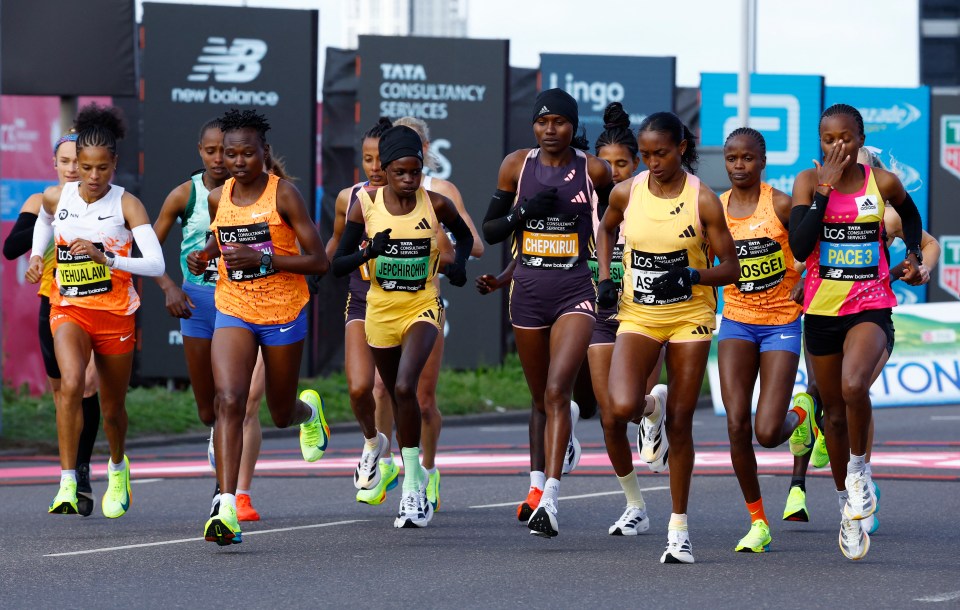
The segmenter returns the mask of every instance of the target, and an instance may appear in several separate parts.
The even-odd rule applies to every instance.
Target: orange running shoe
[[[530,487],[526,500],[518,506],[517,510],[518,520],[524,523],[528,521],[530,517],[539,505],[544,490],[534,487]]]
[[[236,497],[236,503],[237,517],[238,521],[244,521],[248,522],[260,520],[260,515],[252,505],[250,496],[247,494],[238,494]]]

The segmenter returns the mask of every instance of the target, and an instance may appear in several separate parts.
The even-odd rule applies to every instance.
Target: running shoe
[[[386,498],[386,493],[397,486],[400,467],[396,464],[392,462],[389,463],[384,460],[380,460],[378,464],[379,476],[379,481],[376,486],[368,490],[361,489],[356,493],[356,501],[372,505],[380,505]]]
[[[852,560],[858,560],[863,558],[869,550],[870,544],[870,540],[869,536],[862,526],[860,521],[850,519],[843,517],[841,521],[841,526],[839,534],[839,546],[844,556]]]
[[[316,415],[308,422],[300,424],[300,445],[304,460],[308,462],[315,462],[321,458],[328,445],[330,430],[326,422],[323,409],[323,400],[315,390],[305,390],[299,396],[300,400],[316,408]]]
[[[95,502],[90,481],[90,467],[89,463],[81,463],[76,466],[77,476],[77,509],[79,514],[85,517],[91,515],[95,506]]]
[[[621,536],[635,536],[648,530],[650,526],[650,522],[645,508],[640,508],[628,505],[619,519],[608,530],[608,535]]]
[[[562,468],[562,474],[565,475],[573,471],[577,466],[581,457],[582,453],[581,445],[575,435],[575,427],[579,420],[580,410],[576,402],[571,400],[570,404],[571,418],[571,431],[567,449],[565,454],[564,461]]]
[[[251,522],[260,520],[260,516],[257,510],[252,505],[250,496],[247,494],[238,494],[236,497],[237,508],[236,509],[237,520],[240,521]]]
[[[206,523],[204,529],[204,537],[206,541],[215,542],[219,545],[223,546],[242,543],[242,533],[238,520],[236,510],[231,506],[222,503],[217,514],[210,518]]]
[[[398,513],[394,523],[394,528],[422,528],[427,526],[433,515],[433,509],[431,504],[426,500],[426,496],[423,490],[403,493]]]
[[[805,491],[798,486],[793,486],[790,488],[783,515],[783,520],[788,521],[809,522],[809,513],[805,501]]]
[[[218,480],[215,484],[215,490],[212,497],[211,502],[211,510],[209,516],[211,518],[215,516],[219,512],[220,504],[220,490],[219,483]]]
[[[78,510],[77,483],[69,478],[62,480],[57,494],[48,509],[48,513],[55,514],[78,514]]]
[[[651,395],[658,404],[660,415],[656,421],[651,421],[646,417],[641,418],[638,434],[638,449],[640,457],[652,472],[664,472],[668,466],[668,451],[669,445],[665,430],[667,394],[667,385],[659,384],[652,389]]]
[[[875,512],[878,512],[880,509],[880,499],[881,495],[879,487],[873,479],[872,480],[872,474],[870,477],[871,485],[873,489],[876,500],[876,505]]]
[[[361,457],[354,474],[354,484],[356,489],[361,490],[368,490],[376,487],[379,483],[381,477],[380,468],[378,467],[380,459],[389,447],[389,442],[384,434],[378,433],[378,440],[376,448],[372,450],[368,449],[365,444]]]
[[[208,440],[207,452],[208,462],[211,469],[215,474],[216,470],[216,462],[214,444],[214,429],[215,428],[211,427],[210,432],[210,436]]]
[[[440,491],[440,473],[439,469],[435,467],[433,473],[429,475],[426,488],[426,496],[428,501],[432,506],[434,512],[438,512],[441,504]]]
[[[660,559],[661,563],[681,563],[690,564],[694,563],[694,558],[692,552],[692,545],[689,538],[689,534],[687,529],[668,529],[668,543],[664,552]]]
[[[130,483],[130,465],[128,457],[124,455],[123,462],[123,469],[119,471],[112,471],[109,466],[110,461],[108,457],[108,480],[107,489],[102,498],[101,506],[104,516],[108,518],[120,518],[129,508],[132,498]]]
[[[827,450],[825,436],[822,429],[818,428],[815,429],[816,439],[811,454],[810,465],[816,468],[822,468],[829,464],[830,459]]]
[[[848,474],[845,480],[845,485],[848,497],[843,509],[843,514],[847,519],[860,520],[872,515],[876,509],[876,497],[870,476],[863,472]]]
[[[552,538],[558,536],[557,507],[556,501],[551,498],[541,499],[541,502],[529,519],[527,524],[532,535],[547,538]]]
[[[747,535],[740,539],[740,540],[735,548],[735,552],[745,552],[762,553],[769,550],[769,546],[772,540],[768,524],[761,519],[756,519],[752,524],[750,530]]]
[[[535,487],[530,487],[527,498],[518,506],[517,511],[518,520],[522,522],[527,522],[530,518],[538,506],[542,497],[543,490]]]
[[[879,517],[877,511],[874,514],[860,521],[861,526],[868,535],[872,535],[878,530],[879,526]]]
[[[803,422],[794,429],[789,439],[789,445],[791,453],[795,456],[803,456],[810,452],[813,446],[815,438],[813,432],[814,423],[813,425],[815,404],[812,397],[805,392],[801,392],[793,397],[793,406],[801,408],[806,414]]]

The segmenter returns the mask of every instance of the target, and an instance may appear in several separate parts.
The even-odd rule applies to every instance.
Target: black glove
[[[455,262],[448,264],[444,270],[444,274],[452,285],[458,287],[464,286],[467,280],[465,265]]]
[[[597,303],[600,308],[608,309],[616,306],[619,296],[619,292],[614,281],[608,278],[599,282],[597,289]]]
[[[307,275],[306,279],[308,290],[311,295],[315,295],[319,294],[320,290],[320,286],[321,276],[315,275]]]
[[[693,269],[686,267],[677,267],[671,269],[662,275],[653,280],[650,285],[651,290],[668,297],[683,295],[688,293],[693,285],[699,282],[699,272]]]
[[[391,229],[387,228],[386,230],[378,232],[369,242],[366,248],[366,258],[371,259],[376,258],[384,253],[388,244]]]
[[[519,216],[522,221],[532,218],[544,218],[550,215],[553,211],[558,201],[557,192],[557,188],[554,187],[540,192],[528,199],[524,199],[518,207]]]

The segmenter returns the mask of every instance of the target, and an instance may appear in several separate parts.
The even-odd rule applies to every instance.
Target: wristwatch
[[[110,251],[105,251],[104,255],[106,259],[105,262],[105,266],[109,268],[113,268],[115,264],[116,257],[115,253]]]
[[[272,258],[273,258],[271,254],[266,252],[261,255],[260,262],[261,267],[264,271],[272,269]]]
[[[915,247],[911,249],[908,249],[907,254],[914,254],[916,258],[919,263],[923,263],[923,256],[922,251],[920,247]]]

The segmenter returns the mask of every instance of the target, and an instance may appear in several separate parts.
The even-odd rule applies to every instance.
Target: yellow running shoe
[[[210,518],[206,523],[204,529],[204,537],[206,541],[215,542],[220,546],[224,546],[232,544],[240,544],[242,541],[242,535],[235,508],[224,503],[221,503],[218,513]]]
[[[109,467],[110,461],[108,457],[108,482],[107,489],[102,498],[101,506],[104,516],[108,518],[119,518],[128,510],[131,503],[130,466],[128,457],[124,455],[123,462],[123,469],[119,471],[114,471]]]
[[[801,392],[794,396],[793,401],[793,406],[802,408],[806,415],[803,422],[794,429],[789,439],[790,450],[793,455],[798,457],[806,455],[812,448],[815,440],[813,431],[814,425],[814,414],[815,404],[813,398],[805,392]]]
[[[400,469],[398,465],[392,461],[388,463],[384,460],[378,461],[378,468],[380,472],[380,481],[376,486],[370,489],[361,489],[357,491],[356,498],[357,502],[373,505],[379,505],[386,499],[386,492],[397,486]]]
[[[768,524],[760,519],[753,521],[749,533],[741,539],[735,549],[736,552],[745,552],[762,553],[768,550],[772,539]]]
[[[783,521],[790,521],[809,522],[809,514],[805,502],[805,491],[798,486],[791,486],[783,514]]]
[[[426,491],[427,500],[432,504],[434,512],[438,511],[441,505],[440,492],[440,471],[435,466],[433,474],[429,475]]]
[[[817,435],[811,454],[810,465],[816,468],[823,468],[828,465],[830,460],[826,445],[825,436],[822,431],[818,427],[815,431]]]
[[[71,479],[65,479],[61,481],[58,493],[49,507],[48,513],[53,514],[78,514],[77,482]]]
[[[300,445],[304,460],[308,462],[315,462],[322,457],[328,445],[330,430],[326,422],[323,409],[323,400],[315,390],[305,390],[299,396],[300,400],[316,408],[316,416],[304,423],[300,424]]]

